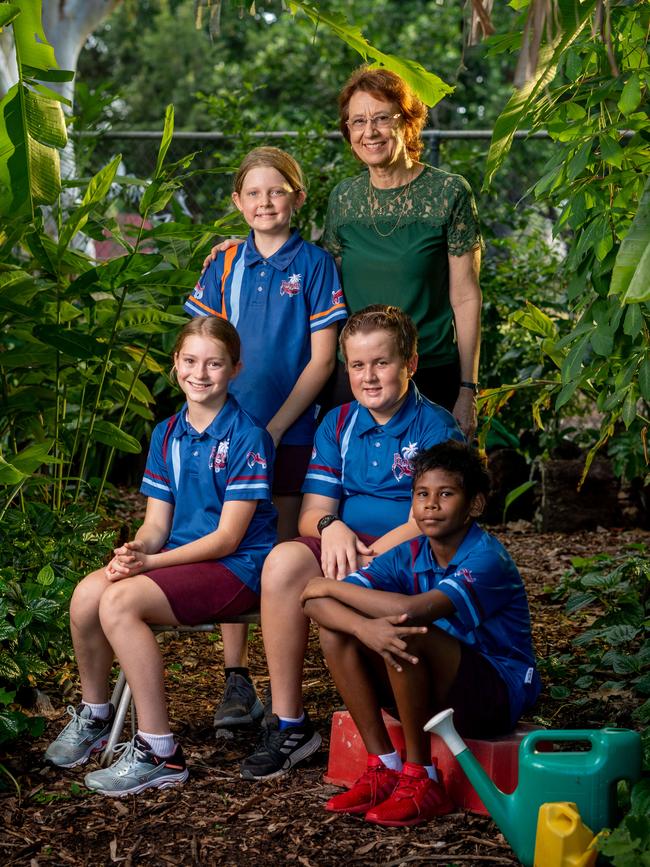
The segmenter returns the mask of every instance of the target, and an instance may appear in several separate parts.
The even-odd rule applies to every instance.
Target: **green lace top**
[[[449,292],[448,254],[459,256],[482,244],[475,201],[465,178],[426,165],[422,173],[409,184],[398,188],[370,190],[368,172],[340,182],[332,191],[328,206],[323,243],[334,256],[340,257],[344,291],[350,310],[354,312],[370,304],[396,304],[409,313],[418,328],[420,367],[434,367],[450,363],[457,359]]]

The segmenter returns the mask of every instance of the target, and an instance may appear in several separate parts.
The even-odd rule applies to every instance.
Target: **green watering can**
[[[631,730],[612,728],[596,730],[552,730],[531,732],[522,739],[519,749],[518,786],[512,794],[505,794],[497,788],[456,731],[452,721],[453,709],[447,709],[433,717],[425,726],[425,730],[440,736],[455,757],[524,867],[533,867],[535,844],[539,808],[544,803],[566,801],[575,803],[584,822],[595,833],[616,822],[616,782],[626,780],[632,784],[641,777],[641,740],[639,734]]]

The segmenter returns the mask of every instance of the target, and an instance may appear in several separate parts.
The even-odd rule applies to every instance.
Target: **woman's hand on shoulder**
[[[359,555],[366,556],[372,556],[374,551],[362,543],[355,533],[343,521],[339,520],[332,523],[324,529],[321,538],[321,567],[326,578],[340,580],[358,569],[359,563]]]
[[[393,615],[375,618],[365,618],[358,626],[356,630],[356,637],[367,647],[381,656],[386,664],[398,671],[402,671],[401,660],[414,665],[420,660],[409,652],[404,638],[413,635],[424,634],[428,631],[426,626],[404,626],[409,615],[405,614]]]
[[[210,263],[216,259],[219,253],[226,252],[230,247],[239,245],[245,242],[243,239],[235,238],[229,238],[212,247],[210,252],[203,262],[202,273],[206,270]]]

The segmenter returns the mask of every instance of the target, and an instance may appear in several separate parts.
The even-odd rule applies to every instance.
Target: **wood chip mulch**
[[[45,687],[53,703],[43,738],[12,745],[12,754],[0,755],[0,864],[8,865],[124,865],[302,865],[308,867],[348,864],[353,865],[515,865],[519,863],[491,819],[460,811],[415,829],[388,829],[369,825],[360,818],[325,813],[321,805],[337,789],[321,781],[326,767],[330,718],[341,703],[321,659],[314,634],[305,667],[306,706],[323,737],[323,750],[294,772],[263,785],[239,780],[238,763],[255,745],[257,733],[243,731],[215,738],[211,715],[223,687],[219,635],[195,635],[190,638],[166,638],[164,645],[172,727],[182,742],[192,774],[185,786],[115,800],[89,794],[83,787],[84,768],[63,772],[42,765],[43,750],[66,720],[65,705],[79,700],[74,688],[64,699],[54,683]],[[555,585],[574,556],[617,551],[631,541],[650,543],[650,533],[637,530],[597,530],[569,535],[535,533],[526,522],[515,522],[495,530],[519,564],[529,592],[537,653],[541,658],[570,651],[575,630],[558,604],[551,604],[543,588]],[[630,708],[619,696],[598,696],[580,708],[552,700],[545,692],[535,713],[526,720],[558,728],[599,727],[607,723],[631,725]],[[251,669],[261,696],[268,682],[261,640],[258,631],[251,639]]]

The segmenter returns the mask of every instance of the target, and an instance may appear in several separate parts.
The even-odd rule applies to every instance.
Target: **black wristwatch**
[[[317,530],[320,536],[325,529],[334,522],[342,519],[336,514],[327,514],[320,519],[317,523]]]
[[[471,390],[475,395],[478,394],[479,388],[479,384],[476,382],[464,381],[460,381],[460,388],[465,388]]]

